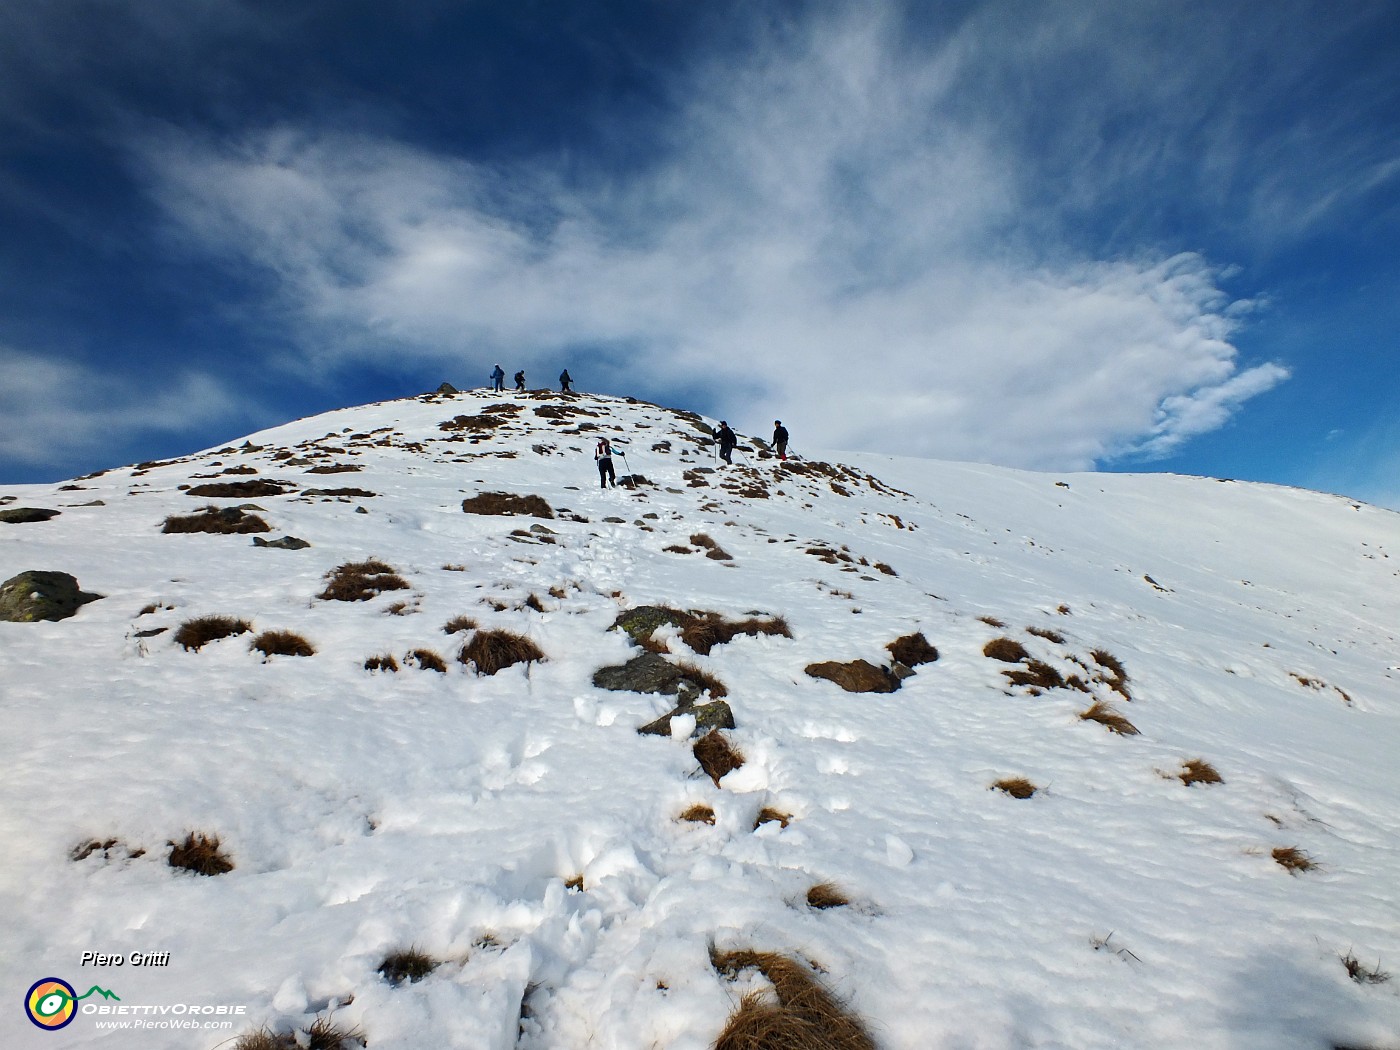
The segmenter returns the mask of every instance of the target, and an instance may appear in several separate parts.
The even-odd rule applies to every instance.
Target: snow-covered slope
[[[64,486],[7,486],[8,505],[60,509],[50,521],[0,525],[0,582],[28,569],[65,571],[102,597],[61,622],[0,623],[0,989],[0,1046],[210,1048],[256,1027],[303,1029],[320,1016],[360,1027],[372,1048],[704,1048],[757,976],[727,980],[710,965],[711,947],[773,949],[811,961],[885,1048],[1260,1048],[1400,1045],[1400,985],[1351,979],[1400,963],[1400,646],[1400,516],[1331,496],[1248,484],[1169,476],[1039,475],[987,467],[838,454],[781,465],[747,441],[735,467],[716,469],[704,419],[642,403],[602,397],[471,393],[369,405],[298,421],[180,461],[114,470]],[[640,655],[614,620],[643,604],[787,621],[791,635],[741,635],[700,656],[664,626],[656,638],[726,686],[744,763],[715,783],[699,769],[684,716],[669,737],[637,734],[676,698],[595,687],[594,672]],[[803,670],[819,661],[891,662],[887,644],[918,631],[940,651],[891,693],[850,693]],[[208,506],[254,505],[273,530],[311,543],[299,551],[254,545],[251,535],[164,534],[163,520]],[[62,1031],[42,1032],[23,1012],[26,988],[48,976],[112,991],[138,1014],[91,995]],[[500,627],[528,635],[547,658],[483,676],[455,657],[473,635]],[[333,569],[370,558],[387,563],[409,587],[353,602],[318,599]],[[218,837],[234,869],[207,878],[168,866],[169,845],[192,832]],[[548,520],[464,513],[463,500],[486,491],[539,495],[554,511]],[[618,471],[646,478],[636,489],[598,489],[591,448],[600,433],[627,443]],[[413,945],[443,963],[423,981],[392,986],[377,971],[389,952]],[[184,650],[175,630],[206,614],[246,619],[254,631]],[[174,1006],[242,1008],[231,1029],[101,1028],[103,1022],[221,1020]],[[284,495],[208,499],[181,487],[262,479],[289,483]],[[316,654],[262,658],[248,639],[279,628],[301,634]],[[165,966],[80,964],[86,952],[169,954]],[[1130,720],[1133,736],[1080,717],[1094,702]],[[1184,785],[1185,761],[1209,762],[1224,783]],[[849,904],[809,907],[810,887],[835,885]],[[1018,665],[983,655],[1000,638],[1025,647]],[[443,656],[445,674],[404,659],[417,648]],[[1023,800],[991,785],[1014,777],[1038,789]],[[714,823],[679,818],[695,805],[712,808]],[[400,670],[366,670],[366,660],[390,655]],[[1042,685],[1014,685],[1005,671],[1038,675]],[[464,616],[479,630],[443,631]]]

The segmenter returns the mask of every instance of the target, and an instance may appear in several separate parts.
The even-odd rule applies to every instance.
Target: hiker
[[[505,373],[498,362],[494,367],[490,377],[495,392],[502,392]]]
[[[561,392],[567,393],[571,391],[572,379],[566,367],[560,374],[559,379],[561,386]]]
[[[515,388],[517,392],[525,392],[525,374],[523,370],[519,370],[514,376]]]
[[[779,420],[775,420],[775,428],[772,440],[772,444],[780,460],[786,460],[787,456],[786,453],[789,437],[788,431]]]
[[[732,465],[732,452],[737,442],[736,436],[725,420],[721,422],[717,435],[719,450],[719,457],[727,464]]]
[[[595,449],[595,460],[599,471],[601,487],[605,489],[610,482],[616,488],[616,477],[612,460],[612,447],[607,438],[600,438]]]

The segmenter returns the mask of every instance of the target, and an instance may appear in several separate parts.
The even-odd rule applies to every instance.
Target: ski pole
[[[635,489],[635,484],[632,479],[632,472],[630,467],[630,463],[627,458],[626,453],[619,449],[619,454],[623,459],[627,474],[626,478],[629,489]]]

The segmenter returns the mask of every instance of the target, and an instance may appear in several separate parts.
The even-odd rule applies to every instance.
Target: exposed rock
[[[694,621],[694,617],[675,609],[651,606],[642,606],[625,611],[617,617],[610,629],[623,628],[635,644],[640,644],[650,638],[656,629],[666,623],[682,629]]]
[[[846,691],[861,693],[887,693],[895,691],[900,687],[901,679],[886,668],[874,665],[864,660],[856,660],[843,663],[832,661],[809,664],[804,671],[810,676],[833,681]]]
[[[715,729],[732,729],[737,727],[729,704],[721,699],[702,705],[695,705],[691,703],[683,703],[654,721],[638,728],[637,733],[644,735],[671,736],[671,720],[678,715],[688,714],[695,716],[695,727],[691,734],[692,737],[702,736]]]
[[[103,596],[82,592],[75,577],[67,573],[38,570],[28,570],[6,581],[0,588],[0,621],[19,622],[56,621],[73,616],[78,608]]]
[[[0,510],[0,522],[14,524],[43,522],[51,519],[59,515],[60,511],[46,508],[17,507]]]
[[[269,542],[256,535],[253,539],[253,546],[291,550],[298,550],[307,548],[311,546],[309,542],[290,535]]]
[[[597,687],[613,691],[628,691],[644,693],[675,694],[679,692],[684,673],[677,667],[658,654],[645,653],[623,664],[601,668],[593,675],[593,684]]]
[[[436,390],[436,394],[447,395],[455,395],[460,392],[448,382],[443,382]]]
[[[281,495],[293,490],[293,486],[285,482],[258,479],[238,482],[222,482],[197,485],[186,490],[187,495],[198,497],[227,498],[243,498]]]

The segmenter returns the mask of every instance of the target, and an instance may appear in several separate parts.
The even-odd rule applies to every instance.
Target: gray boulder
[[[658,654],[646,653],[623,664],[601,668],[593,675],[593,684],[597,687],[613,691],[630,691],[642,693],[677,694],[684,676],[682,671]]]
[[[695,705],[687,700],[663,716],[638,728],[638,734],[667,736],[671,735],[671,720],[678,715],[688,714],[695,716],[696,724],[690,736],[694,737],[702,736],[714,729],[732,729],[736,727],[732,711],[727,702],[720,699],[704,705]]]
[[[15,507],[0,510],[0,522],[14,524],[43,522],[52,519],[61,513],[57,510],[43,508],[21,507]]]
[[[56,621],[73,616],[80,607],[103,596],[82,592],[75,577],[67,573],[38,570],[28,570],[0,584],[0,621],[19,622]]]
[[[312,545],[307,541],[290,535],[269,542],[255,535],[253,539],[253,546],[290,550],[298,550],[307,548]]]

